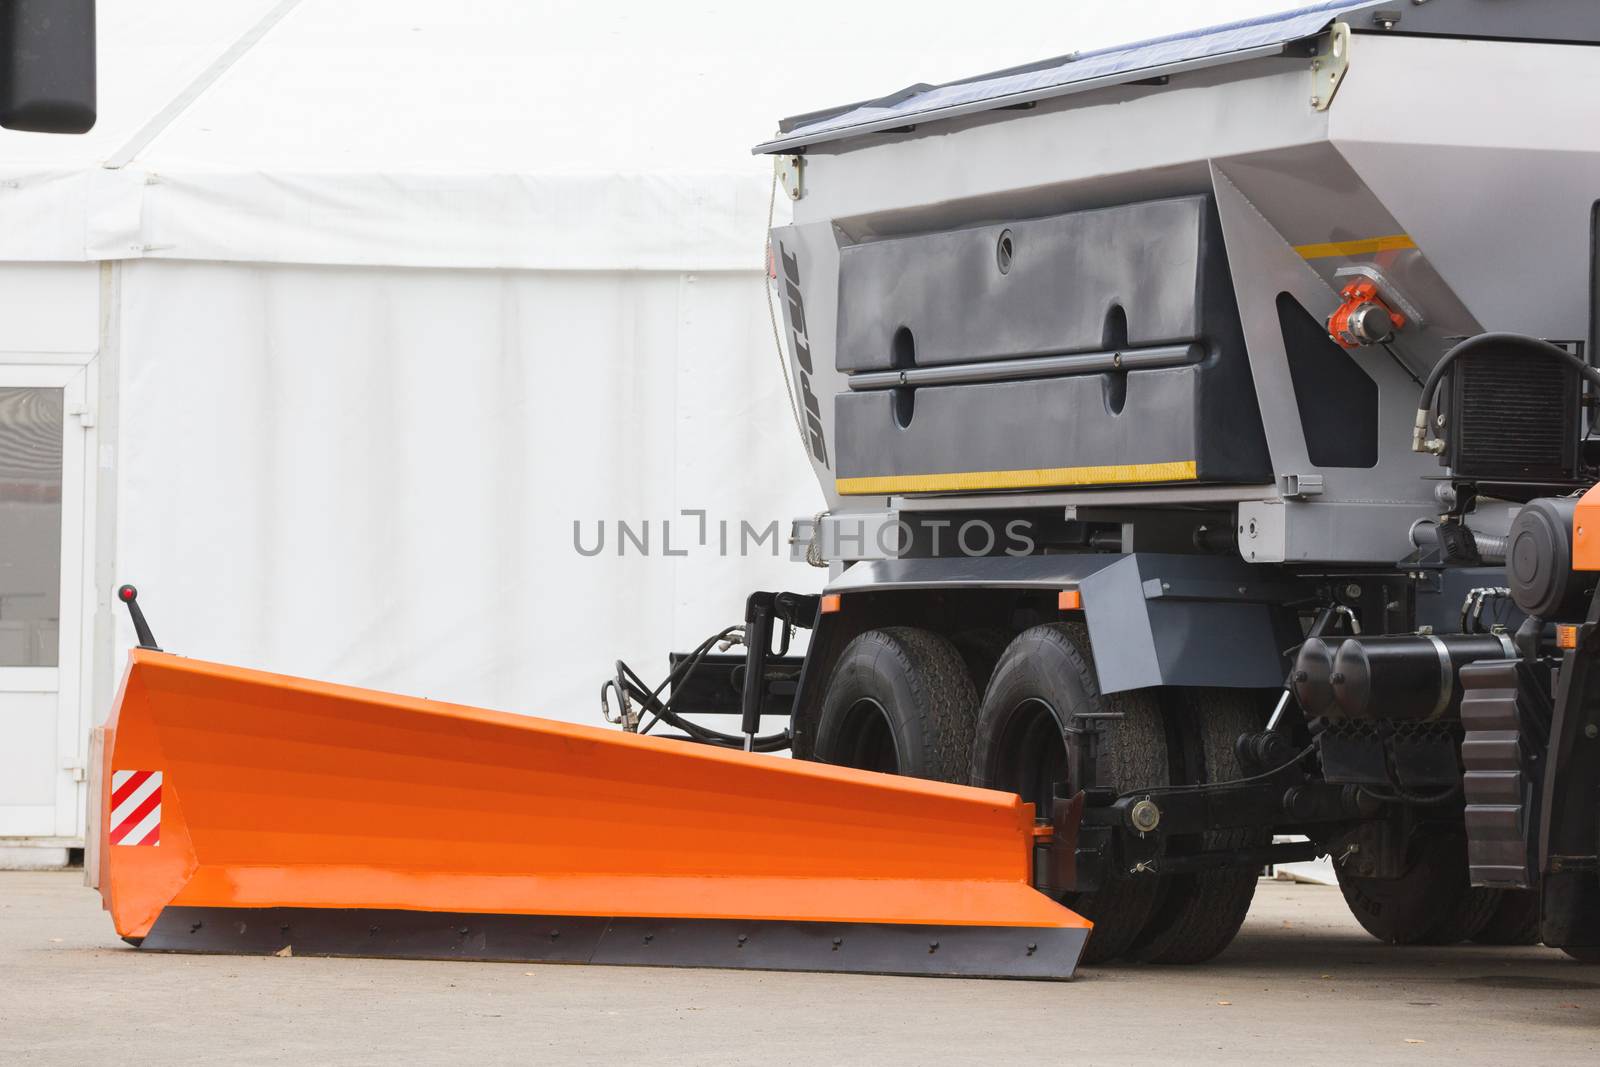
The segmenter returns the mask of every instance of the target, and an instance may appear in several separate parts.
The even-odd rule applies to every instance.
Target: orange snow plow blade
[[[100,892],[121,937],[148,950],[642,964],[971,976],[1070,978],[1091,924],[1030,887],[1034,810],[1015,795],[737,752],[304,680],[136,650],[106,730],[101,791]]]

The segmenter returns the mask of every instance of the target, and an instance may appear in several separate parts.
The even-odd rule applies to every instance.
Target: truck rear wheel
[[[1233,940],[1246,917],[1259,880],[1260,867],[1245,866],[1163,876],[1159,900],[1149,923],[1130,947],[1129,957],[1150,963],[1181,964],[1205,962],[1222,952]],[[1170,713],[1180,726],[1190,725],[1197,737],[1204,782],[1230,781],[1242,776],[1234,745],[1240,734],[1261,730],[1265,717],[1255,694],[1249,691],[1218,689],[1173,689],[1169,691]],[[1254,847],[1271,843],[1270,827],[1220,830],[1204,834],[1203,846],[1207,851]]]
[[[972,781],[978,785],[1015,792],[1047,812],[1057,782],[1065,782],[1073,790],[1097,785],[1123,791],[1169,783],[1166,737],[1158,704],[1148,692],[1101,695],[1088,650],[1087,632],[1079,625],[1060,623],[1030,628],[1012,641],[996,665],[980,709],[972,756]],[[1063,902],[1096,923],[1082,958],[1085,963],[1101,962],[1123,954],[1146,924],[1156,903],[1157,878],[1108,870],[1105,883],[1097,892],[1068,895]],[[1072,781],[1070,754],[1085,727],[1084,715],[1099,732],[1092,782]]]
[[[1468,885],[1452,910],[1429,931],[1421,943],[1435,945],[1451,945],[1477,939],[1478,934],[1492,921],[1503,900],[1503,890]]]
[[[1399,879],[1381,879],[1354,875],[1341,866],[1336,872],[1343,895],[1353,916],[1372,936],[1387,943],[1401,945],[1451,944],[1470,938],[1489,921],[1499,901],[1473,890],[1468,881],[1465,844],[1459,834],[1441,833],[1413,840],[1410,866]]]
[[[951,642],[961,655],[967,667],[969,675],[980,701],[994,669],[1014,635],[1010,632],[996,628],[974,628],[950,634]]]
[[[961,654],[950,641],[937,634],[908,626],[866,631],[848,643],[833,669],[818,722],[814,751],[816,759],[830,764],[952,782],[964,781],[970,755],[978,698]]]
[[[1500,902],[1487,923],[1469,938],[1474,942],[1487,945],[1535,945],[1541,941],[1539,893],[1534,890],[1507,889],[1501,892]]]

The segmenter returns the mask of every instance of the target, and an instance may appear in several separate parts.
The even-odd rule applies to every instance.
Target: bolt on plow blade
[[[1074,969],[1091,924],[1030,887],[1034,810],[1014,795],[737,752],[292,678],[139,650],[133,652],[102,751],[100,888],[119,935],[148,950],[726,967],[982,977],[1068,978]]]

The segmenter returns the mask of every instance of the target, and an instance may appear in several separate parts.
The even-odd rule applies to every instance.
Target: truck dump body
[[[983,506],[1070,505],[1085,491],[1159,483],[1165,502],[1232,498],[1257,532],[1245,555],[1251,562],[1393,562],[1412,550],[1406,531],[1433,513],[1437,462],[1406,449],[1417,383],[1455,339],[1493,328],[1579,342],[1588,332],[1588,214],[1600,182],[1600,135],[1583,102],[1600,90],[1600,51],[1600,13],[1577,4],[1502,4],[1457,0],[1401,7],[1398,23],[1374,21],[1394,5],[1330,4],[1239,24],[1079,55],[793,119],[762,151],[785,157],[795,223],[775,230],[789,334],[805,343],[795,368],[812,397],[813,466],[834,513],[935,511],[960,494]],[[1385,346],[1344,353],[1299,326],[1329,321],[1350,281],[1367,275],[1405,307],[1407,325]],[[1140,221],[1192,201],[1219,220],[1185,310],[1205,328],[1172,330],[1169,301],[1194,259]],[[1002,380],[983,381],[984,362],[1015,359]]]

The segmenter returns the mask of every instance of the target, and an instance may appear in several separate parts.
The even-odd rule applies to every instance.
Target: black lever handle
[[[138,647],[151,650],[162,651],[157,644],[143,613],[137,602],[138,591],[132,584],[123,584],[117,591],[118,598],[127,605],[138,640]]]
[[[746,739],[745,751],[751,751],[761,717],[768,658],[771,654],[770,645],[774,611],[774,594],[767,592],[756,592],[747,597],[744,633],[746,659],[741,708],[742,713],[741,730]]]

